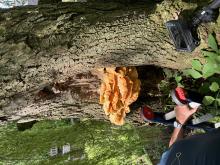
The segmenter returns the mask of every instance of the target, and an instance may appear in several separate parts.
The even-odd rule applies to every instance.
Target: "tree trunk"
[[[194,4],[182,2],[178,0],[174,1],[165,0],[159,4],[154,1],[125,2],[122,0],[117,2],[106,2],[70,3],[44,4],[34,7],[21,7],[8,10],[0,10],[0,104],[2,115],[8,115],[13,119],[25,116],[56,117],[74,116],[96,118],[103,118],[104,114],[98,102],[98,90],[100,81],[97,76],[93,75],[93,71],[97,68],[111,66],[134,66],[153,65],[175,69],[183,69],[189,67],[190,61],[194,58],[200,58],[199,51],[204,44],[207,36],[207,32],[214,30],[219,39],[220,20],[215,24],[204,25],[200,30],[201,32],[202,44],[193,54],[176,52],[173,47],[167,33],[164,23],[174,17],[181,8],[188,9],[193,9],[197,6]],[[138,113],[136,115],[130,114],[129,121],[139,121]]]

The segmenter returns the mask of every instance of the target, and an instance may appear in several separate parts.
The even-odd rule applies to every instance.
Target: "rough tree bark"
[[[100,80],[92,74],[96,68],[110,66],[134,66],[153,65],[177,69],[183,69],[189,67],[190,61],[194,58],[200,58],[199,49],[205,45],[207,33],[214,30],[219,40],[220,19],[218,19],[218,23],[205,25],[200,29],[201,33],[202,45],[191,54],[176,52],[173,48],[164,25],[165,22],[174,18],[181,9],[195,9],[196,4],[186,3],[179,0],[174,1],[166,0],[157,4],[153,0],[124,3],[122,0],[115,2],[106,2],[70,3],[44,4],[34,7],[23,7],[6,10],[0,10],[0,105],[2,116],[7,115],[14,119],[26,116],[59,118],[69,116],[74,116],[96,118],[103,118],[104,115],[98,102],[98,91]],[[134,113],[128,117],[130,121],[139,121],[138,115]]]

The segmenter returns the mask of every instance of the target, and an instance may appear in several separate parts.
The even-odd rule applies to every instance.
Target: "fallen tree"
[[[176,69],[183,69],[190,66],[190,61],[194,58],[201,58],[199,52],[200,48],[204,46],[208,33],[214,30],[219,40],[220,19],[217,24],[208,24],[200,28],[202,43],[192,54],[176,52],[173,47],[164,24],[167,21],[174,18],[181,8],[193,10],[197,4],[186,3],[178,0],[174,1],[166,0],[160,3],[156,3],[152,1],[125,2],[121,1],[104,2],[72,3],[44,4],[32,7],[21,7],[8,10],[0,10],[0,105],[2,115],[6,115],[14,119],[27,116],[34,116],[50,118],[59,118],[69,116],[74,116],[94,118],[103,118],[104,114],[98,102],[98,90],[100,82],[97,76],[93,74],[96,68],[116,66],[139,66],[152,65]],[[132,114],[128,117],[130,121],[139,122],[139,117],[137,112],[135,116]]]

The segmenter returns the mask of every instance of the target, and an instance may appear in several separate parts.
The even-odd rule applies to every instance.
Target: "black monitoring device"
[[[169,21],[165,24],[169,32],[170,37],[173,42],[175,47],[177,51],[192,52],[200,43],[200,39],[197,32],[197,29],[200,24],[206,22],[210,22],[216,20],[218,16],[218,9],[220,6],[220,0],[214,0],[212,3],[195,14],[195,16],[189,21],[181,20],[181,19]]]

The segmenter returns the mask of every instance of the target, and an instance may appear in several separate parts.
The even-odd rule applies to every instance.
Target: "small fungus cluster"
[[[124,119],[127,113],[131,112],[130,111],[129,105],[135,101],[137,100],[140,90],[140,80],[138,79],[138,75],[137,71],[135,67],[118,67],[116,68],[107,68],[103,69],[104,74],[102,83],[100,89],[100,103],[101,105],[102,103],[105,114],[110,117],[109,118],[111,122],[117,125],[123,125],[124,123]]]

